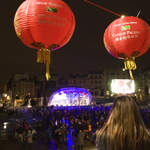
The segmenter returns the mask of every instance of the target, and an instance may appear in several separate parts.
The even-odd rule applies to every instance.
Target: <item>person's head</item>
[[[79,132],[81,133],[82,131],[80,128]]]
[[[106,123],[99,132],[97,136],[99,140],[102,136],[103,134],[104,138],[103,140],[104,140],[109,150],[123,150],[129,148],[127,149],[135,150],[138,144],[142,142],[142,144],[146,142],[145,141],[149,140],[149,134],[147,129],[146,128],[142,118],[138,107],[135,101],[132,97],[126,96],[121,96],[116,98],[111,112],[109,117]]]

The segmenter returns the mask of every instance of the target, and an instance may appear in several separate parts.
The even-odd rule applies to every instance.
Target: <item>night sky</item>
[[[71,8],[74,13],[76,20],[76,26],[75,31],[70,41],[63,47],[56,51],[52,52],[51,61],[51,70],[59,74],[80,73],[86,73],[91,70],[97,70],[105,68],[117,68],[121,70],[123,67],[123,61],[115,58],[109,54],[106,50],[104,46],[103,39],[103,35],[106,28],[111,22],[119,17],[110,13],[86,3],[82,0],[64,0]],[[36,63],[36,49],[32,49],[24,45],[18,38],[14,30],[13,22],[15,13],[17,9],[24,0],[2,0],[0,6],[1,21],[0,26],[1,32],[1,41],[0,66],[1,70],[0,77],[0,81],[6,81],[12,74],[19,73],[32,72],[37,74],[41,74],[41,65]],[[91,0],[91,1],[104,7],[112,10],[117,13],[122,14],[129,16],[136,16],[141,9],[139,17],[144,20],[150,25],[150,8],[148,0]],[[147,53],[137,58],[136,61],[138,67],[137,70],[146,68],[150,66],[150,52],[148,51]]]

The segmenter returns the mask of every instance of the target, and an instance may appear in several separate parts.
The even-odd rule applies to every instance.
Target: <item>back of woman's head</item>
[[[100,141],[101,137],[103,139],[105,144],[105,148],[109,150],[137,150],[142,144],[142,150],[146,144],[149,143],[149,135],[148,131],[145,126],[138,107],[134,99],[128,96],[119,96],[121,97],[117,97],[115,101],[110,115],[106,123],[103,127],[98,134],[98,138]]]

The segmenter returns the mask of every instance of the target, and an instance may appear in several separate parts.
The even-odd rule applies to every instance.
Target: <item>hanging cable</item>
[[[84,2],[88,3],[101,9],[103,9],[103,10],[113,14],[117,16],[121,17],[121,15],[109,9],[105,8],[100,5],[99,5],[87,0],[84,0]]]

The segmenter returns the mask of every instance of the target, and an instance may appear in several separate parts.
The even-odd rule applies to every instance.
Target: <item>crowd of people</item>
[[[34,107],[30,108],[30,109],[25,107],[19,110],[17,110],[17,114],[21,114],[20,113],[24,116],[24,120],[20,121],[16,126],[14,130],[15,131],[16,139],[22,143],[32,143],[37,140],[48,145],[50,147],[55,145],[57,149],[58,148],[62,149],[66,149],[67,146],[73,147],[76,149],[83,149],[84,142],[87,141],[94,144],[96,136],[95,133],[96,130],[102,127],[108,115],[111,108],[112,107],[108,106],[101,105],[99,106],[82,106],[79,108],[78,106],[66,107]],[[32,140],[30,139],[33,138]]]
[[[24,145],[24,149],[25,148],[29,150],[32,149],[32,146],[35,142],[43,144],[53,150],[55,149],[66,150],[70,147],[71,149],[76,150],[83,150],[84,145],[88,142],[92,144],[96,145],[96,137],[101,137],[101,133],[99,133],[100,129],[104,130],[102,127],[106,126],[111,119],[110,118],[112,113],[114,109],[114,105],[97,105],[93,106],[84,106],[56,107],[50,106],[52,107],[33,107],[29,108],[25,107],[17,110],[17,114],[21,114],[24,119],[17,122],[14,129],[14,133],[16,141]],[[140,112],[148,130],[150,127],[150,108],[141,107]],[[119,116],[120,117],[124,117],[125,120],[125,115],[120,116],[116,114],[120,112],[114,112],[114,116],[118,117],[115,121],[119,122]],[[126,113],[126,116],[130,116],[131,111],[125,110],[124,108],[124,112],[119,113]],[[130,126],[129,121],[131,120],[126,120],[125,124]],[[111,130],[115,130],[115,125],[111,125],[113,129]],[[137,120],[140,118],[137,116]],[[104,150],[107,148],[105,146]],[[135,111],[134,107],[133,108]],[[104,127],[107,128],[109,127]],[[105,141],[106,143],[106,138]]]

